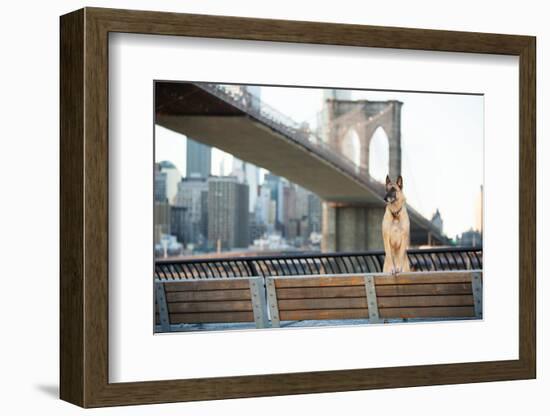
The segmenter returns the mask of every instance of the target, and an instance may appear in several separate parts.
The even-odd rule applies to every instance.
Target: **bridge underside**
[[[286,178],[315,193],[330,205],[332,214],[327,216],[323,229],[324,246],[332,251],[371,249],[382,248],[381,223],[384,203],[382,198],[383,186],[376,189],[339,166],[317,154],[310,148],[289,138],[285,134],[253,117],[238,108],[191,83],[164,83],[157,83],[155,92],[156,124],[208,145],[215,147]],[[429,222],[412,209],[409,213],[411,221],[411,243],[416,245],[432,243],[441,244],[446,242],[445,237],[433,232]]]
[[[324,200],[331,201],[380,204],[379,196],[365,188],[312,153],[300,148],[294,143],[284,144],[285,138],[267,127],[245,116],[186,116],[158,115],[157,124],[234,155],[239,158],[269,170],[277,175],[282,176],[317,194]]]

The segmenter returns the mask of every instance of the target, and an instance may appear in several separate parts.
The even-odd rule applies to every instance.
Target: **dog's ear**
[[[386,178],[386,187],[388,187],[391,183],[391,181],[389,175],[387,175]]]
[[[399,176],[396,183],[401,190],[403,189],[403,179],[401,175],[399,175]]]

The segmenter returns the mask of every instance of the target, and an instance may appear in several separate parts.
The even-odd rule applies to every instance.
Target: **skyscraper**
[[[259,168],[253,164],[247,163],[245,165],[245,174],[246,182],[249,187],[249,212],[254,212],[254,210],[258,196],[259,178]]]
[[[282,222],[284,225],[283,232],[283,236],[290,238],[294,238],[298,233],[296,222],[297,218],[296,205],[296,189],[294,184],[286,182],[283,188],[283,199]]]
[[[317,233],[321,232],[322,222],[322,204],[320,198],[316,195],[311,192],[308,196],[308,222],[309,228],[308,232],[310,233],[314,232]]]
[[[268,230],[273,231],[274,222],[274,218],[271,218],[271,205],[272,201],[271,196],[271,191],[268,185],[265,182],[260,188],[256,203],[255,211],[256,221],[259,223],[268,225],[272,226]]]
[[[211,172],[211,147],[188,138],[187,139],[186,168],[186,174],[187,178],[195,177],[208,178]]]
[[[154,243],[156,244],[160,243],[162,235],[170,234],[171,230],[171,220],[170,215],[171,213],[170,206],[166,200],[164,201],[154,201]]]
[[[182,178],[181,174],[177,168],[172,162],[168,161],[163,161],[159,163],[160,168],[160,172],[165,174],[165,193],[169,203],[172,204],[177,191],[178,184]]]
[[[250,163],[241,160],[233,156],[231,176],[235,176],[239,182],[246,183],[249,187],[249,212],[252,213],[254,212],[258,195],[259,175],[259,171],[258,167]]]
[[[232,158],[232,167],[230,175],[231,176],[235,177],[239,182],[243,183],[246,181],[245,174],[245,168],[246,162],[243,161],[234,156]]]
[[[176,237],[177,241],[184,246],[189,242],[189,235],[186,228],[187,222],[187,208],[180,206],[170,206],[170,230],[172,235]]]
[[[280,178],[277,184],[277,222],[282,231],[284,229],[285,219],[287,218],[285,214],[285,209],[287,206],[285,199],[287,195],[284,189],[288,187],[288,180],[284,178]]]
[[[210,177],[208,180],[208,236],[209,244],[215,249],[224,249],[229,250],[235,248],[244,248],[248,247],[249,241],[249,223],[248,200],[249,192],[248,185],[238,182],[237,178],[231,176],[227,177]]]
[[[264,178],[264,185],[269,187],[271,195],[271,199],[275,204],[275,225],[277,229],[281,229],[283,222],[283,203],[284,199],[283,192],[283,188],[284,186],[282,178],[278,176],[271,173],[267,173]]]
[[[181,180],[178,186],[178,191],[174,200],[174,205],[178,207],[184,207],[186,210],[186,214],[183,218],[185,223],[183,227],[185,235],[184,239],[185,243],[191,243],[197,245],[202,245],[205,241],[207,237],[207,217],[208,213],[207,209],[208,185],[206,178],[188,177]]]
[[[154,168],[154,200],[160,202],[164,202],[167,198],[166,185],[167,177],[166,172],[162,172],[160,165],[161,164],[155,163]]]
[[[308,199],[311,192],[304,188],[298,185],[295,185],[296,193],[296,218],[301,219],[308,216]]]

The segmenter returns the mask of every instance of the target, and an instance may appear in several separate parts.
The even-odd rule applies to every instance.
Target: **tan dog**
[[[403,191],[403,179],[400,175],[395,183],[392,183],[388,175],[386,178],[386,194],[384,199],[386,203],[386,207],[382,225],[382,229],[385,257],[383,272],[395,274],[410,271],[410,267],[407,252],[409,246],[410,236],[410,225],[406,205],[406,200]]]

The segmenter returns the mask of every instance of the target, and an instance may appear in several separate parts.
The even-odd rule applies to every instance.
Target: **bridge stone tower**
[[[339,99],[326,99],[325,106],[326,140],[334,150],[343,154],[345,137],[353,130],[357,135],[360,143],[359,166],[363,172],[369,172],[369,149],[372,138],[376,130],[381,127],[384,131],[388,139],[389,157],[388,173],[394,181],[401,172],[401,108],[403,103],[395,100],[387,101],[378,101]],[[324,251],[346,251],[379,249],[383,248],[381,225],[384,212],[384,205],[365,205],[334,203],[326,200],[323,204],[323,238],[322,245]]]
[[[376,130],[381,127],[388,137],[389,151],[389,166],[388,172],[394,180],[401,172],[401,112],[402,102],[394,100],[389,101],[347,100],[340,100],[330,99],[325,101],[325,106],[327,129],[329,143],[336,151],[343,152],[343,143],[348,133],[353,130],[358,135],[360,143],[360,167],[369,170],[369,150],[371,140]]]

